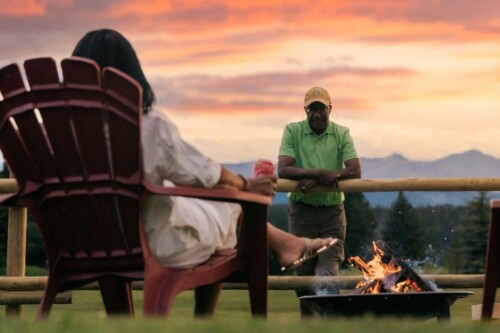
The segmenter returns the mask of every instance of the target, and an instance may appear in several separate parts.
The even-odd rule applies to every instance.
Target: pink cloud
[[[362,82],[369,80],[375,86],[379,80],[393,79],[397,78],[401,79],[417,75],[413,71],[403,68],[378,69],[346,67],[333,67],[301,72],[272,72],[263,74],[243,75],[228,78],[200,75],[177,77],[173,80],[159,80],[152,82],[161,101],[165,101],[159,106],[175,109],[182,109],[195,112],[238,112],[245,111],[260,112],[292,110],[302,108],[300,104],[288,102],[290,96],[302,96],[307,89],[309,82],[327,82],[334,81],[339,86],[343,85],[344,80],[354,80]],[[373,106],[368,96],[360,97],[354,94],[333,97],[335,108],[340,110],[361,111],[367,111]]]
[[[297,0],[258,0],[246,2],[216,0],[208,2],[200,0],[145,1],[139,0],[80,1],[68,0],[12,0],[3,5],[1,16],[15,19],[9,20],[1,27],[0,31],[30,30],[43,31],[54,29],[80,31],[110,26],[124,32],[168,32],[180,38],[198,36],[220,36],[237,41],[253,42],[310,36],[327,40],[362,40],[375,42],[398,43],[405,41],[484,40],[498,39],[500,32],[498,17],[500,13],[500,1],[494,0],[471,1],[467,0],[368,0],[346,1],[317,0],[312,4]],[[37,20],[22,20],[23,16],[44,18]]]
[[[10,16],[40,16],[45,14],[46,10],[47,0],[11,0],[9,1],[3,1],[1,5],[1,15]]]

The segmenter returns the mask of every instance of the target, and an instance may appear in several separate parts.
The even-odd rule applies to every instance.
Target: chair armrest
[[[0,194],[0,206],[19,207],[24,207],[26,206],[24,202],[17,194],[18,193],[11,193],[9,194]]]
[[[271,197],[254,193],[241,191],[234,189],[202,188],[189,187],[185,186],[167,187],[152,184],[144,182],[143,185],[148,194],[155,195],[179,196],[218,201],[240,203],[244,212],[244,219],[250,221],[260,220],[263,223],[242,223],[245,230],[244,236],[239,239],[238,244],[238,248],[241,253],[249,253],[248,247],[256,249],[263,244],[267,244],[266,220],[267,214],[267,206],[271,205],[272,201]],[[153,256],[149,247],[147,237],[144,230],[143,221],[141,221],[140,233],[141,241],[143,248],[144,256],[148,258]],[[265,255],[267,261],[267,251],[266,249]],[[263,248],[267,249],[267,245]]]
[[[157,195],[180,196],[219,201],[241,203],[253,203],[265,205],[271,205],[272,201],[271,197],[254,193],[241,191],[234,189],[203,188],[189,187],[185,186],[167,187],[146,183],[142,184],[150,194]]]

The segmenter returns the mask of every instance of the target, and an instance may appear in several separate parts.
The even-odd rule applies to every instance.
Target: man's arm
[[[312,187],[316,185],[321,185],[327,187],[335,187],[338,180],[361,178],[361,167],[359,158],[354,158],[344,162],[345,167],[335,171],[331,171],[323,169],[306,169],[295,166],[295,160],[293,157],[281,155],[278,159],[278,174],[279,178],[296,180],[300,181],[297,188],[303,191],[307,191]]]
[[[352,158],[354,159],[346,160],[344,163],[345,167],[342,169],[338,171],[338,175],[337,178],[338,180],[349,179],[356,179],[361,178],[361,166],[359,158]]]
[[[330,171],[323,169],[306,169],[295,166],[295,159],[292,157],[283,155],[278,157],[278,174],[279,178],[298,180],[305,179],[315,179],[322,183],[322,180],[332,177],[334,177],[339,180],[361,178],[361,167],[359,158],[354,158],[344,162],[345,166],[344,168],[334,171]]]
[[[296,162],[295,158],[290,156],[282,155],[278,157],[278,178],[298,180],[305,179],[316,179],[317,175],[319,169],[306,169],[295,166]]]

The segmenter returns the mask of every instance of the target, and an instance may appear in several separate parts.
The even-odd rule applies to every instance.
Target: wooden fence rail
[[[16,179],[8,178],[0,178],[0,194],[5,194],[14,193],[18,190],[18,186],[16,181],[14,180]]]
[[[379,192],[402,191],[500,191],[500,178],[396,178],[394,179],[356,179],[339,181],[339,189],[331,189],[331,191],[358,192]],[[12,193],[17,191],[17,182],[13,179],[0,179],[0,194]],[[294,192],[297,181],[282,179],[278,179],[278,192]],[[321,188],[317,188],[312,191],[326,191]]]
[[[41,300],[43,296],[43,291],[18,291],[14,292],[0,292],[0,305],[5,305],[8,307],[12,307],[21,306],[25,304],[40,304]],[[72,292],[64,292],[56,295],[54,302],[54,304],[72,304]],[[15,316],[19,317],[23,313],[16,313]],[[11,312],[9,315],[14,316]]]
[[[381,192],[404,191],[500,191],[500,178],[403,178],[401,179],[364,179],[346,180],[339,182],[339,188],[330,191],[359,192]],[[7,250],[7,276],[22,281],[31,281],[36,286],[43,282],[35,282],[24,276],[25,264],[26,232],[26,212],[24,208],[12,208],[9,214],[9,228]],[[270,277],[270,287],[287,289],[292,288],[300,284],[304,285],[311,282],[298,279],[289,280],[285,277]],[[18,188],[16,181],[12,179],[0,179],[0,194],[15,193]],[[294,192],[297,181],[278,179],[278,192]],[[19,316],[22,312],[22,306],[17,304],[6,307],[7,314]],[[470,287],[477,286],[481,278],[475,277],[474,283],[469,276],[462,281],[467,281],[466,286]],[[354,282],[346,278],[349,282],[342,282],[349,286]],[[312,191],[325,191],[325,189],[318,187]],[[441,278],[436,276],[436,280]]]
[[[400,178],[398,179],[356,179],[340,181],[338,189],[332,189],[329,191],[358,192],[384,192],[407,191],[500,191],[500,178]],[[298,181],[282,179],[278,179],[278,192],[294,192]],[[312,191],[326,191],[322,187],[317,187]]]
[[[326,285],[335,285],[341,289],[353,289],[363,278],[360,274],[355,276],[269,276],[268,281],[268,288],[271,290],[290,290],[305,286]],[[484,283],[484,275],[480,274],[461,275],[451,274],[444,274],[442,275],[422,275],[423,278],[436,284],[437,288],[482,288]],[[41,276],[39,277],[0,277],[0,292],[4,291],[11,292],[23,292],[44,290],[47,283],[47,277]],[[246,283],[224,283],[224,289],[247,289]],[[82,290],[98,290],[98,283],[91,283],[80,288]],[[133,290],[143,290],[143,282],[137,281],[132,284]]]

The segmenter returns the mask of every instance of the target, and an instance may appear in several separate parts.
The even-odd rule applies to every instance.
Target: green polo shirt
[[[295,166],[306,169],[317,168],[335,171],[344,168],[344,161],[358,157],[348,128],[341,126],[330,121],[324,133],[317,135],[310,127],[306,119],[302,121],[291,123],[287,125],[284,131],[279,150],[279,156],[289,156],[295,159]],[[304,194],[300,192],[293,192],[288,194],[290,200],[302,202],[314,206],[327,206],[336,205],[344,201],[344,194],[341,192],[324,192]]]

